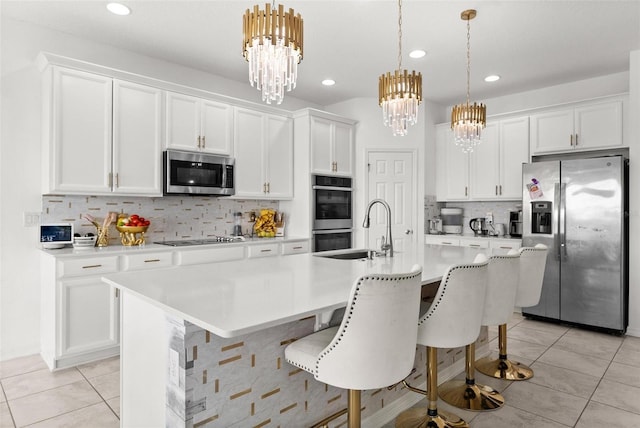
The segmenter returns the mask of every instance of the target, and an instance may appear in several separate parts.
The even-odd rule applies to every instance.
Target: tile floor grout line
[[[119,420],[120,420],[120,416],[114,411],[107,401],[91,382],[85,375],[82,371],[79,370],[81,375],[85,380],[98,395],[101,398],[103,402],[109,409],[117,418]],[[112,371],[114,372],[107,373],[110,374],[114,373],[117,371]]]

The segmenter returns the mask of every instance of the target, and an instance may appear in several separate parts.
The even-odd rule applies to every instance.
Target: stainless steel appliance
[[[523,229],[523,214],[522,209],[518,211],[514,211],[510,212],[509,230],[509,234],[514,237],[521,237]]]
[[[429,234],[442,234],[443,232],[442,219],[441,219],[437,217],[428,220],[428,230]]]
[[[442,220],[442,231],[446,234],[461,234],[463,231],[463,209],[455,207],[448,207],[444,208],[441,208],[440,213]]]
[[[485,218],[475,218],[470,220],[469,226],[476,236],[487,236],[489,233],[488,224]]]
[[[206,245],[226,243],[235,242],[241,242],[245,240],[243,237],[237,236],[232,237],[222,236],[214,236],[209,238],[188,240],[180,240],[158,241],[153,243],[158,244],[176,247],[188,246],[201,245]]]
[[[626,331],[628,316],[628,233],[627,192],[626,188],[627,162],[621,155],[604,157],[537,162],[523,165],[523,181],[526,185],[523,191],[523,246],[533,246],[539,243],[545,244],[549,249],[540,304],[536,306],[522,309],[524,315],[564,321],[621,333]]]
[[[341,177],[317,175],[312,175],[313,213],[313,245],[314,251],[322,251],[352,248],[353,204],[352,178],[347,177]]]
[[[166,150],[163,155],[163,191],[164,195],[181,194],[191,194],[225,196],[234,195],[234,159],[230,157],[197,152],[192,152],[173,150]]]

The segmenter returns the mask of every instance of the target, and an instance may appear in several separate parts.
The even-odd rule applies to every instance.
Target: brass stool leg
[[[527,366],[518,362],[507,359],[507,324],[503,324],[499,326],[499,334],[498,338],[499,344],[499,357],[496,361],[486,357],[481,359],[476,362],[477,370],[486,375],[501,379],[510,380],[526,380],[533,377],[533,370]]]
[[[445,411],[439,411],[437,408],[438,395],[437,378],[437,348],[427,347],[427,393],[428,407],[425,413],[425,408],[411,408],[401,413],[396,419],[395,428],[469,428],[469,424],[456,415]]]
[[[361,390],[352,390],[350,389],[348,393],[348,428],[360,428],[361,424]]]
[[[456,407],[467,410],[482,411],[498,409],[504,405],[504,397],[492,388],[488,386],[475,383],[475,342],[466,346],[466,353],[465,357],[466,369],[466,380],[450,380],[441,385],[439,391],[439,396],[446,402]]]

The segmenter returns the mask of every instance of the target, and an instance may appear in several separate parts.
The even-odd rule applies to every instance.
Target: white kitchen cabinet
[[[235,197],[240,198],[269,199],[287,199],[293,197],[293,121],[289,118],[242,108],[235,108],[234,125],[235,185],[236,192]]]
[[[521,239],[508,239],[492,238],[488,240],[491,248],[494,249],[499,249],[508,250],[517,249],[521,248]]]
[[[164,251],[164,252],[135,254],[122,256],[122,270],[126,271],[133,270],[143,270],[167,267],[171,266],[173,262],[172,257],[172,253]]]
[[[463,247],[478,248],[489,248],[489,239],[487,238],[460,238],[459,245],[459,246]]]
[[[155,88],[112,79],[104,76],[58,67],[50,67],[44,74],[44,107],[45,135],[43,151],[43,193],[107,195],[116,193],[155,196],[162,194],[161,181],[161,91]]]
[[[162,195],[162,139],[161,135],[162,113],[162,90],[133,83],[117,80],[113,80],[113,148],[112,189],[114,193],[149,195]]]
[[[469,200],[469,155],[463,152],[459,147],[455,145],[452,132],[449,124],[441,124],[436,126],[436,180],[437,198],[439,201],[456,200]]]
[[[347,123],[314,116],[310,116],[311,123],[310,127],[311,133],[311,161],[313,173],[333,175],[345,175],[349,176],[353,174],[353,151],[354,147],[353,136],[353,126]]]
[[[228,155],[232,154],[233,109],[231,105],[215,101],[195,97],[173,92],[166,92],[166,142],[167,148],[192,151],[198,151]]]
[[[233,246],[233,247],[194,249],[182,250],[176,253],[175,262],[178,265],[189,265],[236,260],[242,260],[245,256],[245,246]]]
[[[247,248],[247,258],[255,258],[275,256],[279,255],[279,244],[275,243],[265,243],[267,244],[249,245]]]
[[[306,253],[310,252],[310,242],[307,240],[302,241],[286,242],[282,244],[282,252],[281,250],[282,255],[286,255]]]
[[[425,244],[459,246],[476,248],[499,249],[506,250],[517,249],[521,247],[521,240],[519,239],[494,237],[479,237],[471,236],[449,235],[425,235]]]
[[[101,275],[118,271],[118,256],[91,257],[60,260],[44,253],[41,258],[41,355],[51,370],[71,366],[119,354],[119,297],[116,290],[101,281]]]
[[[456,246],[460,246],[460,237],[453,235],[425,235],[425,244],[441,245]]]
[[[438,125],[436,129],[436,184],[438,199],[443,201],[520,199],[522,194],[521,183],[521,164],[529,161],[529,118],[525,116],[499,120],[489,120],[482,134],[482,141],[467,155],[454,143],[449,124]]]
[[[581,103],[568,107],[550,109],[531,115],[531,151],[533,155],[538,154],[618,147],[623,146],[623,131],[622,127],[623,109],[623,102],[621,98]]]

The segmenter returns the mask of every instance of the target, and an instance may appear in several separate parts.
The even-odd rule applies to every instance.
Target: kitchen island
[[[396,253],[393,258],[380,257],[369,260],[338,260],[310,254],[254,259],[106,275],[103,280],[121,291],[121,426],[162,426],[307,426],[344,407],[346,402],[346,391],[316,382],[311,375],[287,364],[282,353],[287,344],[329,324],[334,311],[345,306],[354,280],[364,274],[409,272],[416,263],[423,267],[422,280],[424,284],[438,281],[450,264],[470,262],[482,249],[420,245],[414,249]],[[377,411],[401,399],[407,392],[404,388],[367,391],[362,396],[364,424]],[[463,361],[463,348],[439,352],[439,367],[444,368]],[[416,372],[412,377],[416,383],[424,383],[424,350],[419,347],[416,356]],[[486,328],[479,338],[478,346],[486,344]]]

